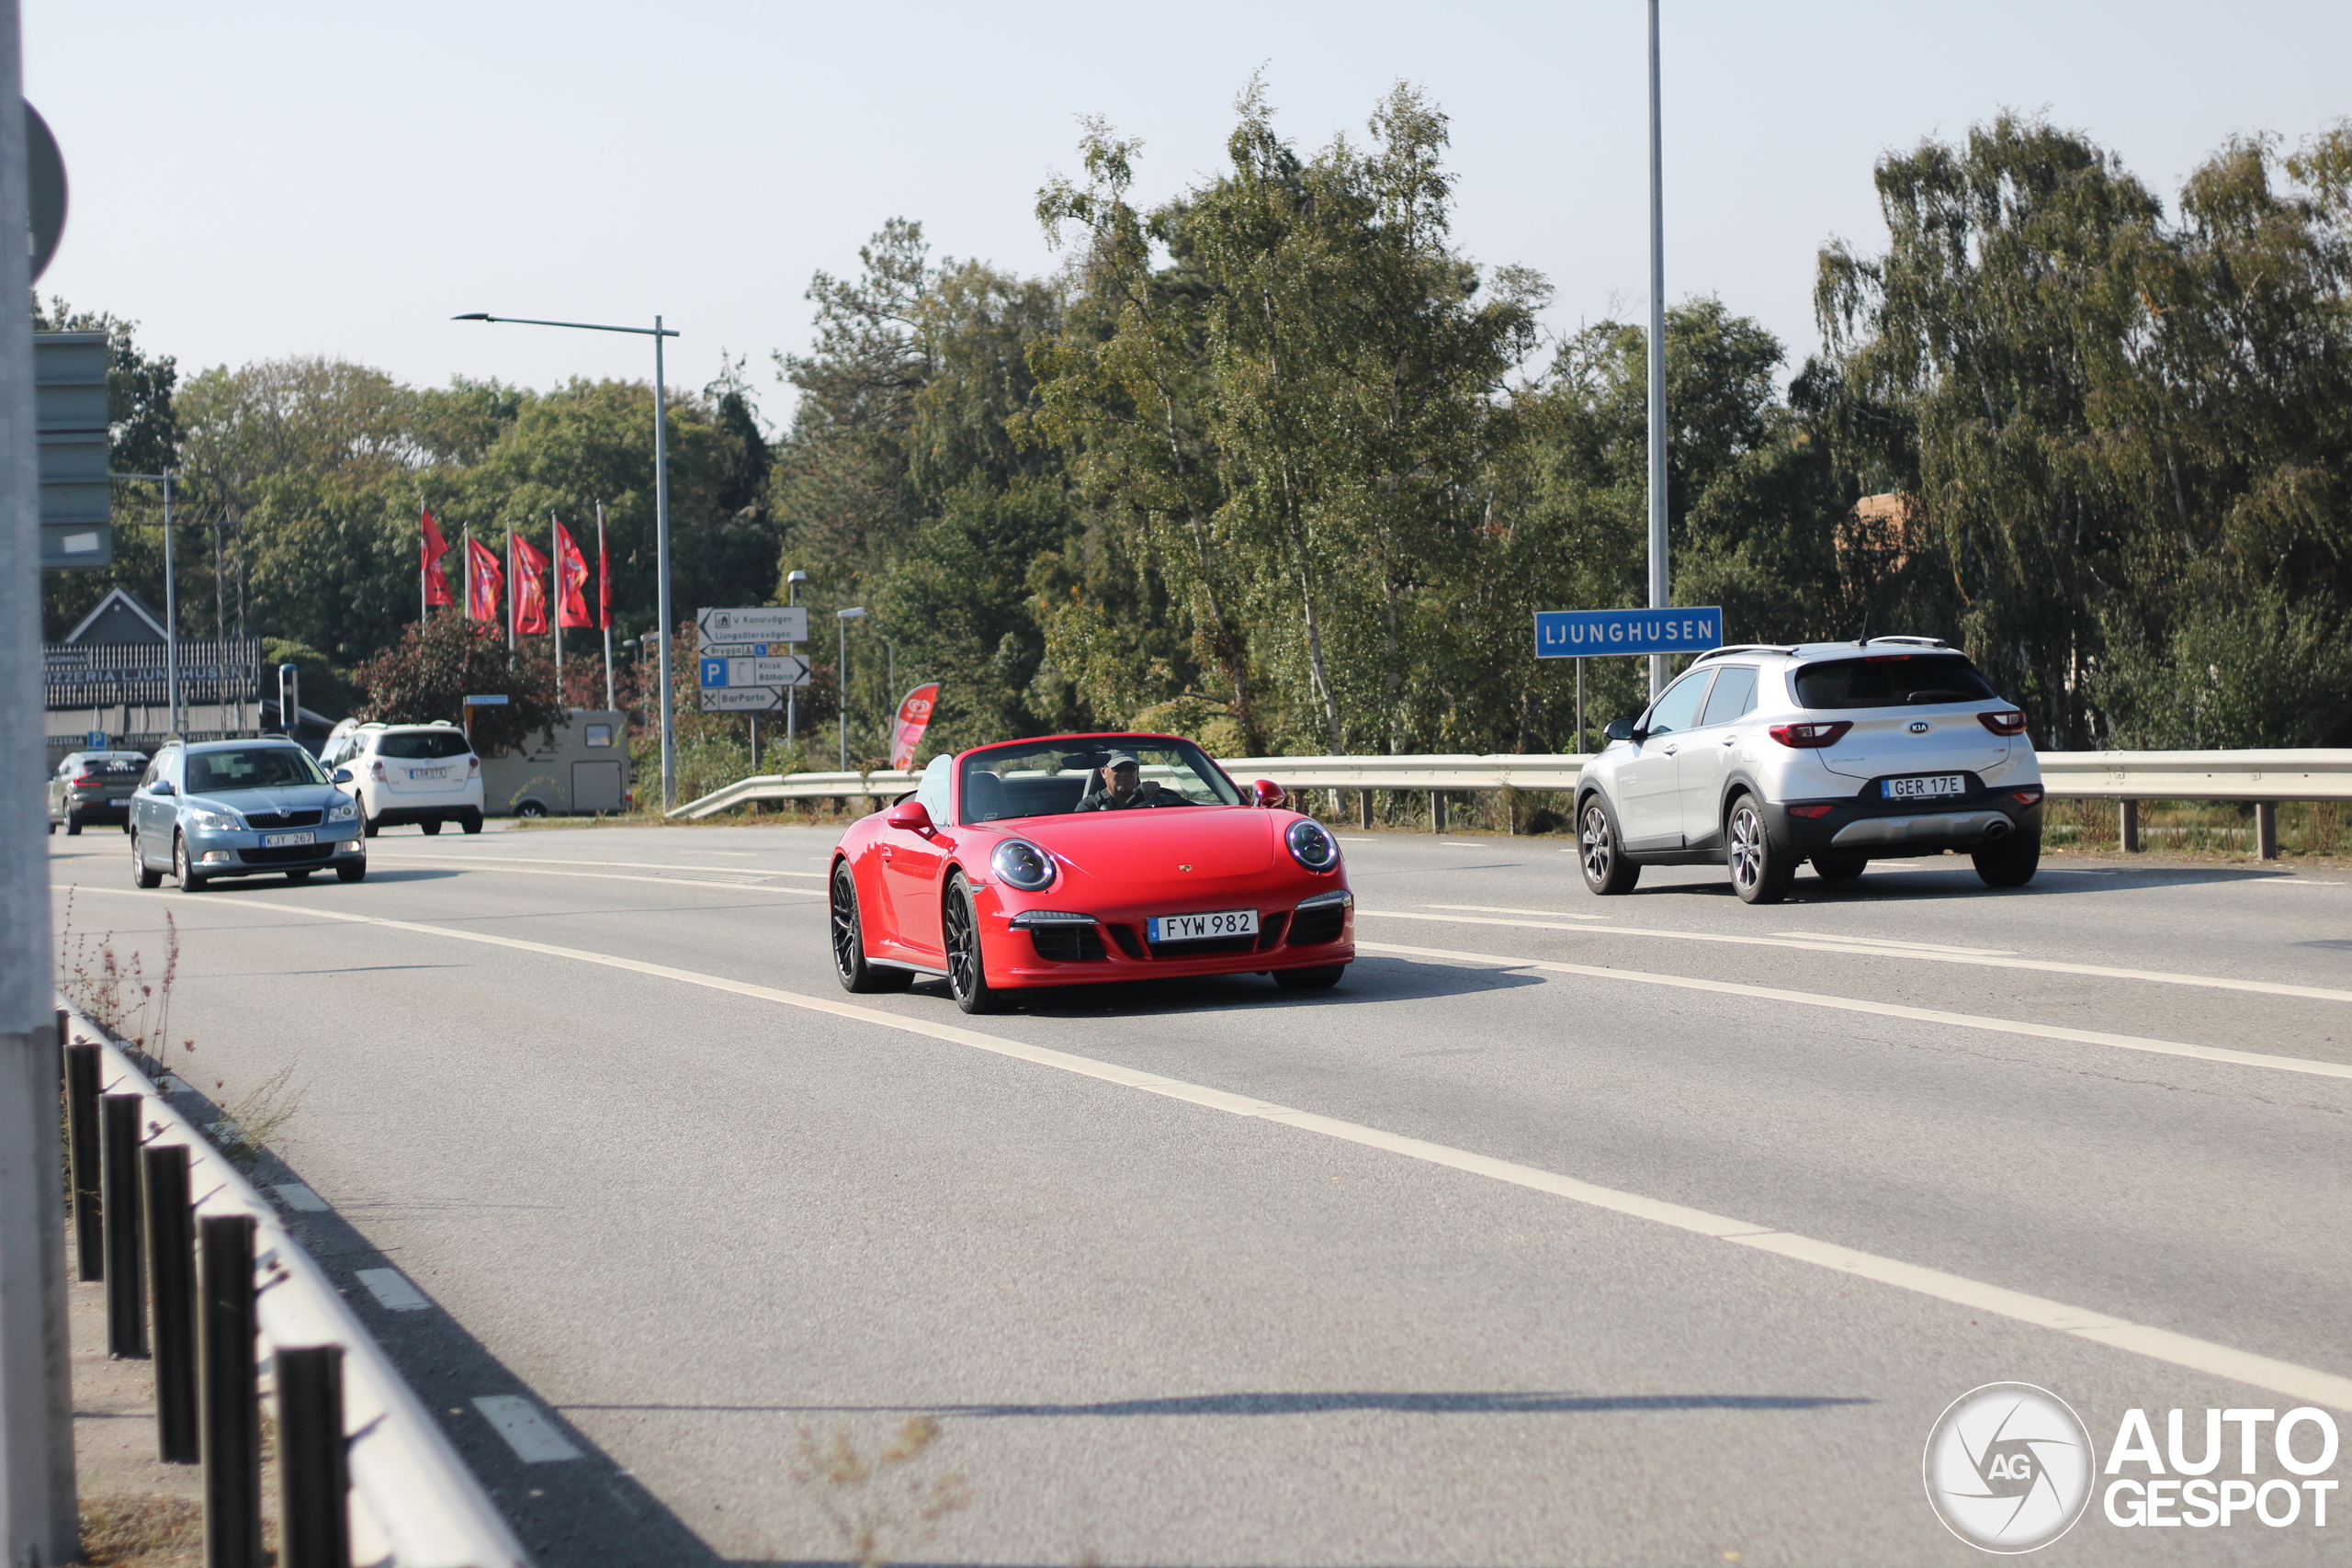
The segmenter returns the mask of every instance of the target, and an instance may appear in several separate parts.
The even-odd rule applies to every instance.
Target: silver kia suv
[[[1604,749],[1582,767],[1576,791],[1580,862],[1588,886],[1600,896],[1630,892],[1645,864],[1726,864],[1738,897],[1748,903],[1774,903],[1785,897],[1799,863],[1808,860],[1825,879],[1855,878],[1871,858],[1964,850],[1986,886],[2013,888],[2031,880],[2040,861],[2042,782],[2021,710],[1998,695],[1963,653],[1933,637],[1883,637],[1854,643],[1726,647],[1704,653],[1637,718],[1611,721]]]

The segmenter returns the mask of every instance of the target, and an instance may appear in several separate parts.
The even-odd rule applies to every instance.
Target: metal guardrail
[[[59,998],[74,1042],[101,1046],[104,1092],[140,1094],[146,1147],[187,1146],[197,1215],[251,1215],[256,1223],[256,1317],[263,1353],[327,1344],[341,1345],[353,1562],[408,1568],[529,1568],[531,1559],[449,1441],[344,1298],[270,1205],[190,1120],[166,1100],[132,1058],[101,1027]]]
[[[2307,749],[2185,751],[2042,752],[2038,757],[2047,793],[2053,797],[2140,800],[2192,799],[2266,802],[2352,799],[2352,750]],[[1374,789],[1449,792],[1488,790],[1568,791],[1588,757],[1564,754],[1312,756],[1235,759],[1219,764],[1239,782],[1264,776],[1288,788]],[[915,787],[919,775],[907,772],[769,774],[745,779],[672,810],[672,818],[701,818],[754,801],[895,796]]]

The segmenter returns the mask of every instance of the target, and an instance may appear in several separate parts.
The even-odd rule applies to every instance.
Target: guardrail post
[[[2127,853],[2138,852],[2141,847],[2139,823],[2139,801],[2126,798],[2119,802],[2119,836],[2120,852]]]
[[[1446,831],[1446,803],[1443,792],[1432,789],[1430,793],[1430,798],[1431,830],[1433,834]]]
[[[2256,804],[2256,835],[2258,858],[2267,861],[2278,858],[2277,824],[2277,803],[2273,801],[2262,801]]]
[[[254,1244],[256,1223],[251,1215],[204,1216],[199,1222],[202,1475],[206,1568],[259,1568],[262,1559],[260,1490],[260,1437],[255,1360]]]
[[[104,1236],[99,1117],[100,1047],[91,1043],[66,1047],[66,1078],[71,1179],[79,1280],[91,1282],[104,1278]]]
[[[190,1464],[199,1461],[197,1325],[192,1213],[187,1147],[177,1144],[143,1149],[145,1213],[153,1322],[153,1348],[159,1458],[163,1462]]]
[[[347,1450],[345,1427],[341,1346],[279,1348],[274,1357],[277,1405],[277,1448],[281,1494],[279,1568],[349,1568],[352,1560],[349,1538]]]
[[[1358,791],[1359,818],[1361,829],[1370,831],[1374,826],[1374,792],[1369,788]]]
[[[102,1097],[103,1179],[102,1198],[108,1352],[111,1357],[144,1359],[147,1355],[145,1284],[141,1253],[142,1239],[140,1168],[141,1096],[130,1094]]]

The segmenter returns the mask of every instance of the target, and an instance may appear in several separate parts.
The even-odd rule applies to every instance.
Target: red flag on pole
[[[429,607],[452,605],[454,601],[445,569],[440,563],[450,547],[427,508],[421,514],[422,553],[425,604]]]
[[[582,552],[560,521],[554,525],[554,543],[556,553],[558,625],[562,627],[591,627],[598,624],[584,604],[583,592],[589,574]]]
[[[548,558],[518,534],[513,538],[516,558],[516,632],[526,635],[544,634],[548,630],[546,573],[549,564]]]
[[[495,623],[500,619],[504,576],[497,553],[469,537],[468,543],[469,572],[467,613],[469,619]]]

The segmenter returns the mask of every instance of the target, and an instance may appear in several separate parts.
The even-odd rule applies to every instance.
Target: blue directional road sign
[[[1537,658],[1573,658],[1662,653],[1691,653],[1722,646],[1722,614],[1719,607],[1682,607],[1661,610],[1612,610],[1540,612],[1535,616],[1535,649]]]

